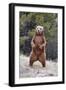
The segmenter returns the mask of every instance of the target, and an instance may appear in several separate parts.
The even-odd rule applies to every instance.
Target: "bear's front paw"
[[[44,46],[40,45],[40,49],[42,49],[42,47]]]
[[[35,44],[33,44],[32,47],[33,49],[35,46]]]

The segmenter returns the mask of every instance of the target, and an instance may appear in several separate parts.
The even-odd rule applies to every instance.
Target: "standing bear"
[[[30,56],[30,66],[32,66],[35,61],[37,61],[41,62],[42,66],[45,67],[46,63],[45,64],[46,58],[46,51],[45,53],[46,40],[44,34],[44,30],[43,26],[37,26],[35,31],[35,35],[33,37],[31,42],[32,50]]]

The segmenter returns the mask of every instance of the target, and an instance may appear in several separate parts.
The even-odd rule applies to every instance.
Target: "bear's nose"
[[[40,32],[40,29],[38,29],[38,32]]]

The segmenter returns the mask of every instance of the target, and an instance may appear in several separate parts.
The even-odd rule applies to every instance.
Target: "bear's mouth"
[[[36,34],[39,35],[43,34],[43,31],[38,30],[37,29]]]

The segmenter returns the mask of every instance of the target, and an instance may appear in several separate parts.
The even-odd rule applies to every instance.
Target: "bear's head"
[[[43,35],[44,30],[43,26],[36,26],[36,35]]]

